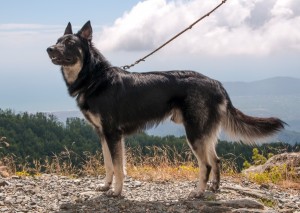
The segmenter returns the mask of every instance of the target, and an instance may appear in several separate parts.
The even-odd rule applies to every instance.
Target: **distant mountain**
[[[148,134],[151,135],[163,136],[170,135],[174,135],[178,137],[181,136],[185,135],[185,131],[182,125],[175,124],[170,121],[166,121],[162,123],[162,124],[155,128],[153,128],[147,131]],[[296,143],[300,144],[300,132],[293,131],[287,130],[283,130],[273,137],[266,141],[271,142],[279,142],[277,141],[288,143],[293,145]],[[231,141],[232,139],[227,137],[225,133],[221,133],[219,137],[220,141],[221,140]]]
[[[263,117],[274,116],[278,117],[285,121],[288,125],[284,131],[279,134],[276,140],[285,141],[293,144],[300,141],[300,79],[285,77],[276,77],[259,81],[249,82],[222,82],[227,91],[235,107],[239,109],[245,113],[250,115]],[[181,136],[185,134],[183,127],[180,125],[175,124],[169,121],[166,121],[157,127],[147,131],[149,134],[162,136],[169,135]],[[65,122],[66,118],[71,117],[78,117],[83,118],[82,114],[78,111],[66,111],[62,112],[52,112],[60,121]]]
[[[295,78],[283,77],[277,77],[264,80],[246,83],[244,82],[224,82],[223,84],[229,94],[234,106],[238,108],[247,114],[251,115],[264,117],[273,116],[279,117],[287,123],[288,123],[287,129],[292,131],[296,131],[300,132],[300,79]]]
[[[263,80],[251,82],[224,82],[223,85],[231,96],[263,96],[268,95],[275,96],[290,95],[300,95],[300,79],[287,77],[273,77],[275,78],[271,78]]]
[[[277,137],[278,141],[285,142],[293,145],[293,144],[297,143],[300,144],[300,132],[285,130],[281,132],[280,132]]]

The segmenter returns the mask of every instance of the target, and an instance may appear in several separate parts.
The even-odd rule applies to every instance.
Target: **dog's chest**
[[[84,94],[79,94],[77,98],[77,103],[81,111],[85,117],[89,122],[90,123],[97,129],[101,131],[102,131],[102,126],[101,117],[100,113],[96,113],[91,111],[85,99]]]
[[[82,63],[79,59],[78,62],[75,64],[71,66],[63,66],[62,69],[64,77],[68,84],[73,84],[76,80],[78,77],[78,75],[80,71],[82,68]]]
[[[81,110],[81,111],[85,117],[93,126],[93,127],[102,132],[102,127],[101,116],[100,114],[91,112],[92,111]]]

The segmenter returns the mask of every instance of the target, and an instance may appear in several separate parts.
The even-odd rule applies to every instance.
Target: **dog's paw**
[[[105,196],[112,197],[117,197],[121,196],[121,193],[115,192],[115,191],[111,189],[105,193],[107,195]]]
[[[192,190],[194,191],[191,191],[188,197],[189,198],[203,198],[204,196],[204,192],[196,190]]]
[[[216,181],[212,181],[211,184],[206,188],[209,190],[213,192],[217,192],[220,191],[219,188],[219,183]]]
[[[110,185],[99,185],[96,187],[96,191],[108,191],[110,189]]]

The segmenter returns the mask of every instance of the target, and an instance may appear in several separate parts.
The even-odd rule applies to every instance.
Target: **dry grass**
[[[294,168],[289,168],[284,164],[279,166],[275,166],[268,171],[267,171],[260,173],[254,172],[256,173],[249,173],[247,176],[248,179],[254,182],[259,184],[270,183],[275,184],[281,187],[282,188],[289,188],[300,189],[300,178],[298,174],[295,170]]]
[[[127,148],[126,158],[127,162],[126,166],[127,174],[133,178],[145,181],[165,181],[188,180],[196,180],[199,176],[199,169],[196,160],[191,151],[188,147],[179,150],[175,147],[166,146],[160,147],[156,146],[142,147],[139,146],[134,148]],[[58,154],[53,154],[53,156],[42,159],[37,159],[30,163],[29,163],[27,159],[19,159],[15,156],[11,155],[2,159],[2,161],[9,169],[9,174],[16,174],[21,176],[38,175],[41,173],[47,173],[68,176],[75,176],[88,175],[92,176],[105,175],[105,170],[103,162],[103,156],[101,150],[100,150],[93,154],[86,152],[81,156],[65,147],[64,151]],[[221,170],[224,175],[233,175],[237,173],[236,164],[229,160],[223,161]],[[80,166],[74,162],[79,160]]]
[[[132,177],[140,180],[149,181],[161,181],[184,180],[195,180],[199,175],[199,170],[195,164],[195,160],[191,151],[187,149],[179,150],[175,147],[165,146],[161,147],[153,146],[147,146],[144,150],[140,147],[131,148],[127,150],[127,174]],[[147,154],[144,153],[147,152]]]
[[[280,187],[284,189],[293,189],[300,190],[300,180],[284,180],[280,181],[276,184]]]
[[[143,155],[142,147],[138,147],[134,149],[129,149],[127,152],[127,171],[128,175],[132,177],[140,180],[151,181],[165,181],[188,180],[197,180],[199,176],[200,171],[195,158],[191,150],[187,147],[181,150],[176,149],[176,147],[165,146],[161,147],[154,146],[147,147],[145,148],[149,151],[147,155]],[[221,172],[224,175],[236,175],[238,170],[234,159],[228,160],[222,159]]]
[[[128,148],[126,153],[127,159],[127,174],[132,177],[139,180],[160,182],[165,181],[192,180],[197,180],[200,172],[195,159],[191,151],[188,147],[179,150],[175,147],[165,146],[162,147],[152,146],[151,147],[141,148],[143,147]],[[11,155],[3,157],[0,162],[7,167],[10,174],[16,174],[21,176],[34,175],[38,175],[41,173],[49,173],[67,176],[84,176],[88,175],[93,176],[104,175],[105,171],[103,161],[103,157],[101,149],[94,154],[86,152],[81,156],[66,148],[63,152],[41,160],[35,160],[29,164],[27,159],[18,160],[16,156]],[[283,169],[273,170],[271,174],[255,174],[249,177],[250,180],[260,184],[271,182],[276,184],[283,188],[293,188],[300,189],[300,182],[299,177],[286,172],[280,173]],[[241,176],[238,172],[237,166],[235,162],[236,158],[232,156],[231,160],[222,159],[221,172],[223,176],[234,178],[240,178]]]
[[[127,169],[127,171],[128,175],[136,179],[142,180],[145,181],[165,181],[186,180],[196,180],[199,175],[199,170],[198,168],[188,164],[179,166],[173,166],[161,164],[162,165],[154,166],[145,165],[143,166],[135,166],[129,165]]]

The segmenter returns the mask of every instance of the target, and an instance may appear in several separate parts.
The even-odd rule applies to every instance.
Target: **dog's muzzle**
[[[71,64],[72,62],[72,58],[70,57],[71,58],[67,57],[64,57],[60,51],[59,51],[55,45],[51,46],[47,48],[47,52],[52,62],[53,63],[57,65],[62,65]]]
[[[60,61],[61,63],[61,61],[58,56],[57,51],[54,46],[51,46],[47,48],[47,52],[50,58],[54,64],[59,64]]]

